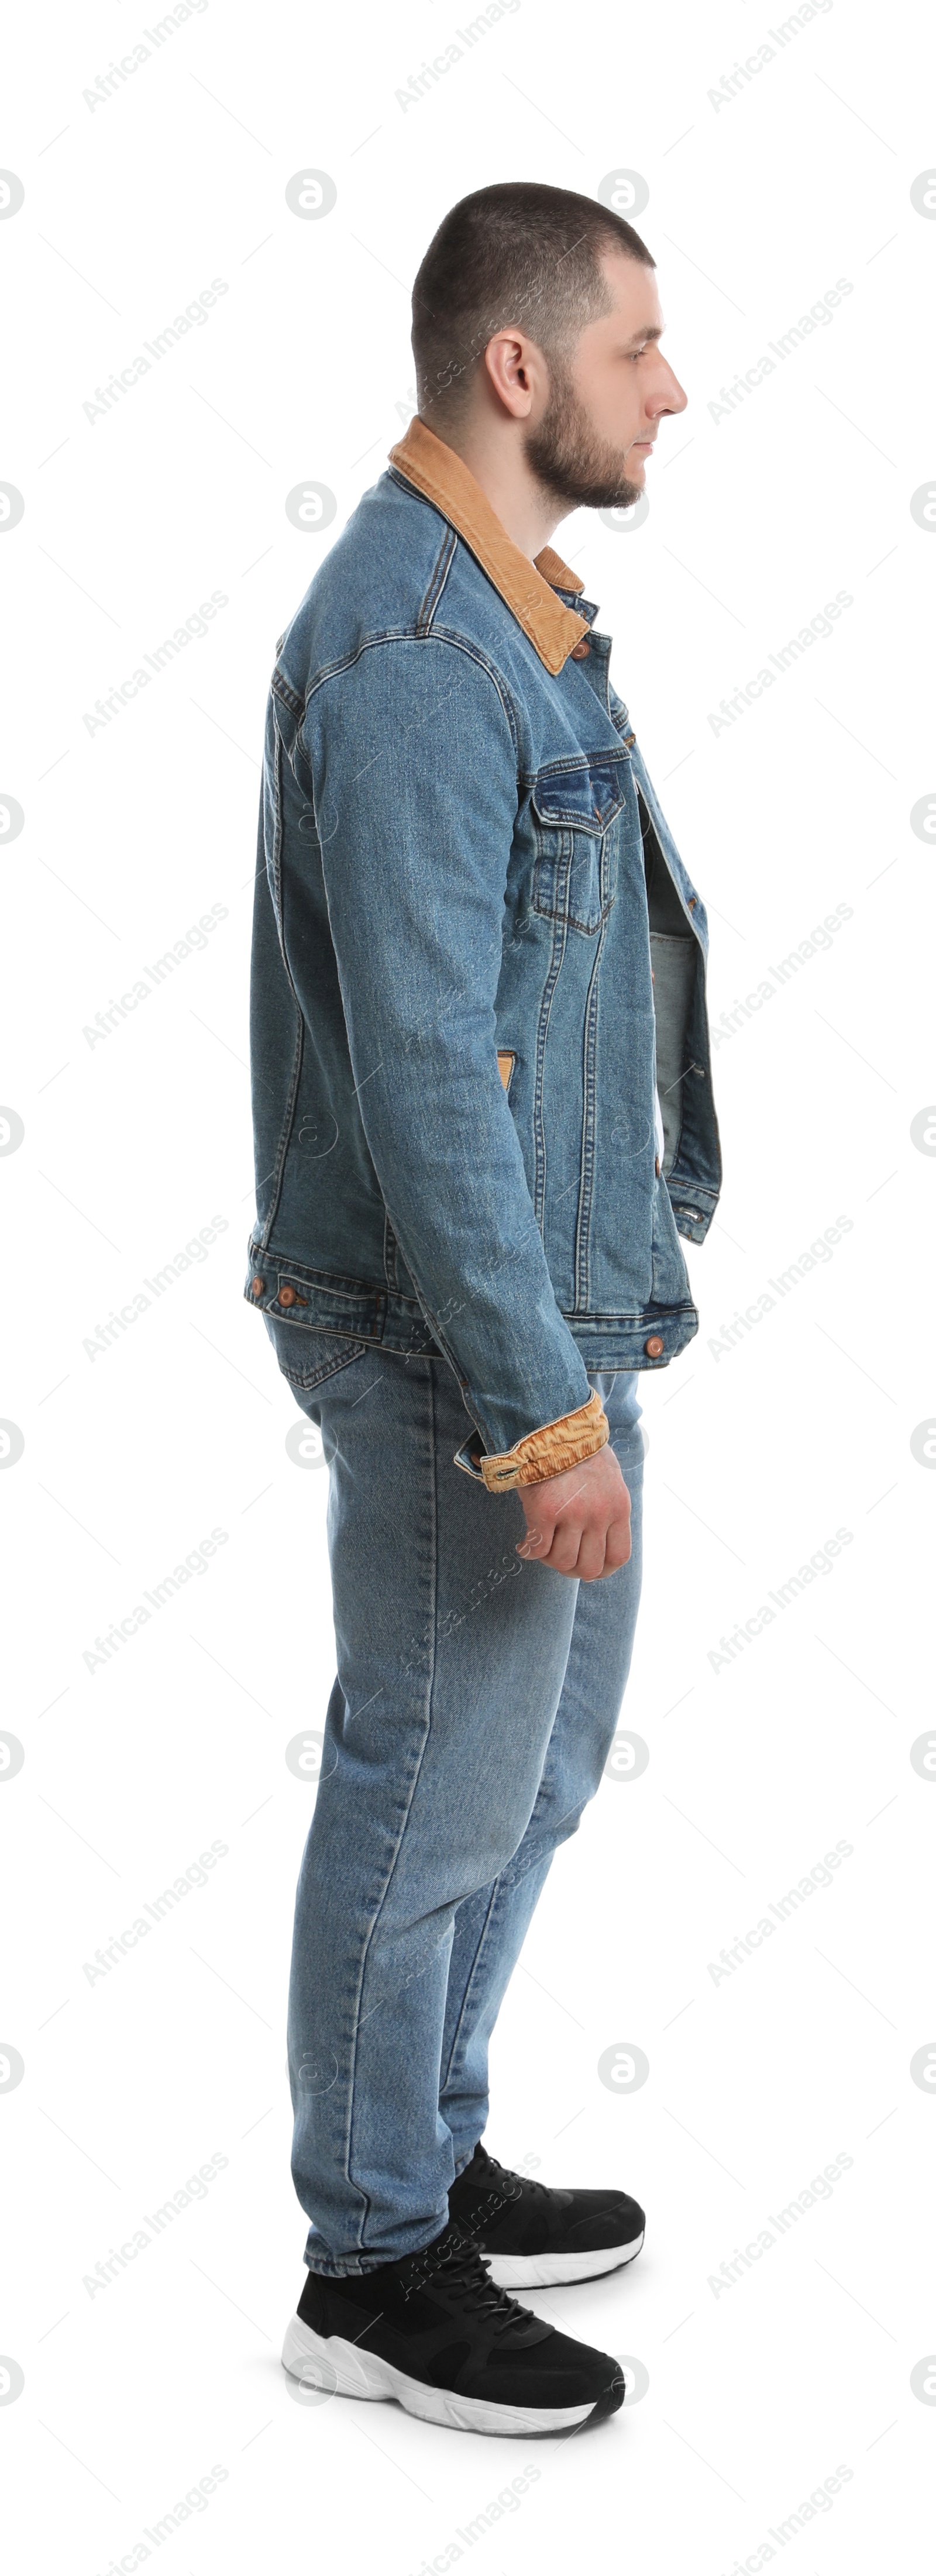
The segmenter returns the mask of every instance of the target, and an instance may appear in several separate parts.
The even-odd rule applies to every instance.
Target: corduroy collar
[[[543,548],[533,563],[510,538],[477,481],[458,454],[435,435],[419,416],[414,414],[403,439],[390,450],[389,463],[438,508],[463,539],[524,630],[550,674],[558,675],[573,645],[588,631],[588,621],[556,597],[556,586],[578,593],[584,585],[549,545]]]

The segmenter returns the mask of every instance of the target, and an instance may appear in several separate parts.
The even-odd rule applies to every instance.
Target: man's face
[[[526,462],[544,488],[570,506],[605,509],[630,506],[644,490],[646,462],[652,452],[662,416],[683,411],[688,398],[658,347],[663,322],[653,270],[617,251],[605,253],[600,266],[614,296],[613,309],[583,329],[570,361],[553,364],[539,419],[523,433]]]

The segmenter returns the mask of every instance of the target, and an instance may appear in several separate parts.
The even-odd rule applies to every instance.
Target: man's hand
[[[518,1488],[527,1524],[527,1534],[516,1550],[521,1556],[583,1581],[591,1581],[614,1572],[631,1557],[630,1496],[613,1448],[609,1444],[584,1462],[542,1483]]]

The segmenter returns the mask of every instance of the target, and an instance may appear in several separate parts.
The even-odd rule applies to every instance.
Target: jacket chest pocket
[[[617,833],[612,828],[627,795],[630,766],[629,754],[623,749],[560,764],[548,764],[538,773],[531,794],[535,849],[531,907],[538,913],[565,921],[572,930],[594,935],[610,911],[616,892]]]

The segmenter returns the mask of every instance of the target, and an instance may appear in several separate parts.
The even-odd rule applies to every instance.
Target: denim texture
[[[394,1354],[445,1356],[462,1392],[460,1463],[467,1466],[465,1412],[493,1455],[587,1402],[590,1374],[666,1366],[698,1330],[679,1235],[701,1242],[717,1201],[720,1172],[705,1002],[706,915],[665,823],[625,706],[609,684],[610,644],[562,563],[546,597],[583,621],[590,650],[553,670],[456,525],[393,465],[362,498],[281,640],[268,700],[253,931],[251,1033],[257,1207],[244,1294],[301,1348],[349,1342]],[[681,943],[659,985],[665,1169],[657,1169],[653,941]]]
[[[338,1667],[324,1734],[321,1774],[297,1892],[289,2008],[289,2062],[294,2113],[293,2178],[310,2226],[305,2261],[325,2275],[365,2271],[428,2244],[446,2223],[448,2187],[472,2155],[487,2119],[487,2042],[556,1846],[573,1833],[602,1776],[627,1677],[640,1589],[640,1509],[643,1461],[636,1373],[593,1376],[632,1500],[633,1554],[613,1575],[585,1585],[515,1555],[525,1522],[517,1492],[495,1496],[458,1472],[452,1457],[463,1409],[456,1379],[442,1358],[348,1349],[322,1384],[294,1388],[302,1408],[321,1428],[330,1477],[328,1523]],[[295,1344],[283,1322],[268,1320],[280,1364],[295,1365]]]

